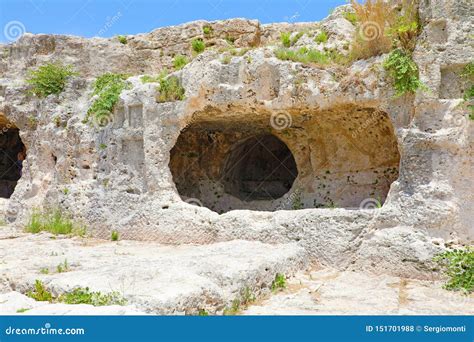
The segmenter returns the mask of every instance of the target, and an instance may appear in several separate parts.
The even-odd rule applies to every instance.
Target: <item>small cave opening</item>
[[[14,191],[18,181],[21,178],[22,174],[23,163],[26,157],[26,147],[22,142],[19,133],[19,129],[14,124],[7,120],[5,116],[0,114],[0,198],[10,198]]]
[[[285,144],[275,136],[270,134],[253,136],[235,144],[231,147],[224,164],[222,182],[226,193],[236,197],[243,201],[260,200],[274,200],[280,198],[290,190],[298,173],[295,160],[291,152]]]

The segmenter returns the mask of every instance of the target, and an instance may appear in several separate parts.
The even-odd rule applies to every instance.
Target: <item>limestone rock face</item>
[[[382,65],[385,55],[355,62],[350,66],[310,66],[275,58],[281,32],[290,32],[293,48],[331,49],[345,55],[356,28],[343,17],[344,6],[319,23],[304,23],[260,25],[256,20],[236,19],[212,22],[199,21],[128,37],[125,45],[115,39],[26,34],[13,44],[0,46],[0,113],[18,129],[27,156],[12,196],[2,201],[8,229],[22,230],[34,208],[60,207],[88,226],[88,235],[107,239],[115,229],[123,239],[150,240],[167,244],[209,244],[240,239],[280,244],[295,243],[304,248],[311,260],[340,269],[363,269],[421,278],[430,276],[431,258],[449,243],[472,244],[474,195],[473,126],[462,104],[462,82],[457,71],[473,60],[474,48],[468,41],[473,28],[473,16],[466,13],[464,1],[422,1],[420,12],[425,25],[414,54],[422,79],[431,91],[397,98]],[[84,121],[92,100],[92,84],[96,77],[106,72],[130,74],[130,88],[123,91],[108,122]],[[27,71],[52,60],[72,65],[76,73],[62,93],[39,99],[28,92]],[[141,83],[141,75],[157,75],[164,69],[173,70],[173,57],[179,53],[191,60],[182,70],[171,72],[186,90],[183,101],[157,103],[158,83]],[[197,56],[192,51],[192,40],[203,40],[207,49]],[[324,30],[330,36],[326,43],[317,43],[314,38]],[[269,165],[284,165],[272,171],[259,172]],[[268,149],[268,135],[278,140]],[[293,158],[295,166],[288,164],[287,158]]]

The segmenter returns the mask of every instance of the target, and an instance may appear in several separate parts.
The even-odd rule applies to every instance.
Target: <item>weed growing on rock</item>
[[[472,293],[474,290],[474,247],[471,246],[464,249],[456,249],[442,253],[434,258],[434,261],[440,265],[448,278],[448,282],[444,285],[444,289],[456,291],[460,290],[468,294]]]
[[[206,25],[204,26],[203,27],[203,34],[206,36],[210,36],[213,32],[213,28],[211,26],[207,25]]]
[[[351,22],[351,24],[355,26],[357,24],[358,20],[356,13],[348,11],[347,11],[343,13],[343,17],[350,22]]]
[[[37,301],[46,301],[51,302],[53,301],[53,297],[51,293],[51,292],[48,291],[44,285],[40,280],[36,280],[35,282],[35,286],[33,291],[29,291],[25,294],[29,297]]]
[[[223,314],[226,315],[234,315],[238,314],[241,310],[246,309],[250,304],[256,300],[256,296],[255,295],[249,287],[246,287],[240,291],[240,296],[232,301],[230,306],[225,308]]]
[[[289,32],[282,32],[280,36],[280,40],[283,46],[287,48],[289,48],[291,45],[291,33]]]
[[[199,309],[198,312],[198,316],[207,316],[209,315],[207,311],[204,309]]]
[[[232,56],[230,55],[224,55],[221,60],[221,63],[224,64],[229,64],[231,62],[232,58]]]
[[[49,63],[39,67],[38,70],[30,71],[26,82],[32,85],[31,92],[41,98],[47,97],[48,95],[61,93],[65,88],[67,80],[71,77],[77,75],[70,65],[65,66],[60,63]]]
[[[76,223],[66,214],[61,209],[49,209],[42,212],[38,210],[33,210],[30,218],[25,230],[31,233],[38,233],[42,231],[46,231],[56,235],[61,234],[70,234],[80,236],[85,236],[85,229],[83,226]]]
[[[160,103],[166,102],[179,101],[184,100],[184,95],[185,91],[181,84],[179,78],[175,76],[170,76],[168,77],[162,76],[159,81],[159,86],[158,88],[159,94],[156,100]]]
[[[396,49],[391,52],[389,56],[385,61],[383,65],[388,72],[393,81],[393,85],[396,92],[396,96],[400,96],[409,93],[413,93],[420,89],[426,89],[426,86],[419,80],[418,71],[418,67],[409,54],[401,49]]]
[[[298,32],[291,40],[290,44],[291,46],[295,45],[304,34],[304,32]]]
[[[123,35],[118,35],[117,38],[120,43],[125,45],[126,43],[127,45],[127,38]]]
[[[318,43],[326,43],[328,40],[328,35],[326,31],[322,31],[317,35],[316,36],[314,40]]]
[[[329,53],[303,47],[295,51],[288,49],[278,49],[275,51],[275,55],[278,59],[285,60],[289,60],[295,62],[300,62],[306,64],[316,64],[323,65],[331,63],[331,56]]]
[[[403,0],[400,12],[394,17],[396,18],[387,31],[387,35],[392,39],[393,45],[401,48],[406,51],[413,51],[416,44],[416,39],[421,30],[421,26],[417,7],[415,1],[411,0]]]
[[[40,271],[41,274],[49,274],[49,268],[45,267],[43,268],[41,268]]]
[[[203,40],[199,38],[197,38],[191,41],[193,42],[191,43],[193,51],[197,54],[202,53],[205,49],[205,44]]]
[[[114,230],[111,233],[111,241],[118,241],[119,239],[119,235],[118,231]]]
[[[278,291],[282,290],[286,288],[286,279],[284,275],[279,273],[277,273],[274,280],[271,285],[271,290],[275,292]]]
[[[111,116],[115,105],[118,101],[122,90],[130,88],[130,83],[126,81],[129,75],[121,74],[106,73],[98,77],[93,84],[93,96],[98,95],[98,98],[93,103],[86,114],[89,118],[92,114],[95,120],[100,126],[104,126],[110,122],[110,116]]]
[[[122,305],[125,305],[127,302],[119,292],[115,291],[105,294],[100,293],[102,292],[92,292],[87,288],[77,288],[70,292],[60,295],[57,299],[58,302],[69,304],[87,304],[95,306]]]
[[[57,273],[61,273],[68,272],[69,270],[69,266],[66,258],[63,263],[58,264],[56,269],[57,271]]]
[[[183,68],[188,62],[186,56],[178,54],[178,55],[175,56],[173,60],[173,65],[175,69],[175,70],[179,70]]]
[[[31,309],[28,308],[21,308],[16,311],[18,313],[23,313]]]

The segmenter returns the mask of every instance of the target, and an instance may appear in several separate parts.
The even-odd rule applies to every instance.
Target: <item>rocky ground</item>
[[[317,268],[306,263],[307,256],[303,249],[293,244],[280,244],[274,245],[245,241],[233,241],[200,246],[192,245],[166,246],[150,242],[121,241],[117,242],[77,238],[62,238],[44,234],[31,235],[16,234],[3,230],[0,236],[0,314],[10,314],[99,315],[103,314],[122,315],[147,314],[197,314],[200,309],[212,314],[221,314],[247,287],[257,299],[246,308],[241,307],[239,313],[250,315],[380,314],[474,314],[474,296],[469,297],[443,290],[441,282],[406,279],[383,275],[378,276],[356,272],[341,272],[327,268]],[[100,306],[39,302],[24,295],[32,289],[36,279],[40,279],[55,296],[78,287],[88,287],[93,291],[104,293],[118,291],[128,300],[126,305]],[[286,289],[272,293],[269,288],[277,272],[288,276]],[[67,259],[67,270],[58,273],[57,266],[63,265]]]

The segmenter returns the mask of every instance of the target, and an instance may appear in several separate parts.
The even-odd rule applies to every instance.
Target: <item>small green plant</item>
[[[123,35],[118,35],[117,38],[120,43],[125,45],[126,43],[127,45],[127,38]]]
[[[18,313],[23,313],[31,309],[28,308],[21,308],[16,311]]]
[[[280,36],[280,38],[281,42],[284,47],[289,48],[291,45],[291,33],[289,32],[282,32]]]
[[[49,274],[49,268],[45,267],[43,268],[41,268],[40,271],[41,274]]]
[[[444,289],[456,291],[460,290],[467,294],[474,292],[474,247],[470,246],[464,249],[456,249],[448,251],[438,255],[433,260],[438,263],[444,271],[448,278],[447,282],[444,286]]]
[[[286,288],[286,279],[284,275],[279,273],[277,273],[274,280],[271,285],[271,290],[275,292],[278,291],[282,290]]]
[[[231,303],[230,307],[226,307],[224,310],[223,314],[227,316],[230,315],[236,315],[241,309],[241,304],[240,299],[235,298]]]
[[[66,187],[62,189],[64,190],[62,191],[64,195],[65,195],[69,194],[70,190]]]
[[[413,51],[416,45],[416,39],[421,31],[421,25],[416,0],[402,0],[402,8],[387,30],[387,34],[394,41],[394,45],[399,47],[406,51]]]
[[[234,46],[235,42],[236,39],[234,37],[227,35],[225,38],[226,41],[228,45],[233,46]]]
[[[418,73],[418,67],[409,54],[400,49],[394,49],[384,62],[383,66],[388,72],[393,81],[393,85],[396,92],[396,96],[400,96],[409,93],[413,93],[420,89],[426,89],[426,86],[419,80]]]
[[[159,90],[159,95],[157,99],[159,103],[176,101],[180,101],[184,99],[184,95],[185,91],[181,84],[180,80],[175,76],[171,76],[165,77],[160,78],[158,90]]]
[[[52,294],[48,291],[44,285],[40,280],[36,280],[35,282],[35,286],[33,291],[29,291],[25,294],[29,297],[37,301],[45,301],[52,302],[53,298]]]
[[[350,22],[351,22],[351,24],[355,26],[357,24],[358,20],[356,13],[348,11],[347,11],[343,13],[343,17]]]
[[[213,28],[209,25],[205,25],[204,27],[203,25],[203,34],[206,36],[210,36],[213,32]]]
[[[173,60],[173,65],[175,69],[175,70],[179,70],[183,68],[188,62],[186,56],[178,54],[178,55],[175,56]]]
[[[223,314],[226,315],[234,315],[238,314],[241,310],[247,308],[250,304],[256,300],[256,296],[255,295],[250,288],[251,287],[246,287],[241,290],[238,298],[236,298],[232,301],[230,306],[225,308]]]
[[[321,31],[315,38],[315,42],[320,43],[326,43],[328,40],[328,35],[326,31]]]
[[[205,44],[203,40],[199,38],[197,38],[191,41],[193,42],[191,43],[193,51],[197,54],[202,53],[205,49]]]
[[[331,62],[336,60],[334,52],[323,52],[316,50],[303,47],[295,51],[288,49],[278,49],[275,51],[275,55],[278,59],[285,60],[289,60],[294,62],[298,62],[306,64],[312,64],[325,65]]]
[[[230,55],[224,55],[221,60],[221,63],[224,64],[229,64],[231,62],[232,58],[232,56]]]
[[[100,145],[99,143],[99,149],[104,150],[108,147],[107,146],[105,143],[101,143]]]
[[[93,96],[98,95],[98,98],[93,103],[87,113],[88,118],[93,115],[96,121],[100,126],[104,126],[109,122],[115,105],[118,102],[121,91],[130,87],[130,83],[127,82],[128,75],[120,74],[107,73],[98,77],[93,84]]]
[[[48,95],[61,93],[65,88],[67,80],[71,77],[77,75],[70,65],[65,66],[60,63],[49,63],[39,67],[35,70],[28,73],[27,83],[31,84],[32,86],[31,92],[41,98],[47,97]]]
[[[59,209],[49,209],[42,211],[35,209],[32,213],[26,227],[26,231],[32,233],[38,233],[42,231],[46,231],[56,235],[61,234],[69,234],[81,236],[85,236],[85,228],[81,225],[75,223],[68,214]]]
[[[53,119],[53,120],[55,124],[55,126],[59,128],[61,125],[61,117],[59,116],[55,116]]]
[[[119,235],[118,231],[114,230],[111,233],[111,241],[118,241],[119,239]]]
[[[198,312],[198,316],[207,316],[209,315],[207,311],[204,309],[199,309]]]
[[[67,260],[66,258],[63,262],[57,265],[57,269],[56,267],[57,273],[69,272],[69,266]]]
[[[58,302],[62,302],[68,304],[87,304],[95,306],[122,305],[125,305],[127,302],[119,292],[115,291],[109,293],[103,294],[100,292],[92,292],[87,288],[77,288],[70,292],[60,295],[57,299]]]
[[[303,209],[304,206],[299,193],[296,193],[294,197],[292,203],[292,209],[295,210]]]

